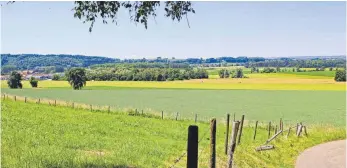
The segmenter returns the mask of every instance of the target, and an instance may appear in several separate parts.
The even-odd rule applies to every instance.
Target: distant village
[[[47,74],[39,72],[36,72],[32,70],[26,70],[24,71],[20,71],[18,72],[22,75],[22,79],[24,80],[28,80],[32,77],[33,77],[38,80],[52,80],[54,74],[52,73]],[[10,75],[1,75],[1,80],[8,80],[9,76]],[[63,74],[59,74],[57,75],[61,75]]]

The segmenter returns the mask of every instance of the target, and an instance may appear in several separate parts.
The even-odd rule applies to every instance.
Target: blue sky
[[[51,54],[79,54],[97,56],[104,56],[120,58],[154,58],[159,56],[181,58],[199,58],[227,56],[260,56],[264,57],[297,56],[346,55],[346,2],[192,2],[197,14],[189,15],[190,29],[184,19],[181,23],[173,22],[169,19],[164,17],[163,9],[158,10],[158,16],[155,21],[151,19],[147,30],[141,25],[136,25],[130,22],[128,13],[123,10],[118,15],[118,24],[109,24],[105,25],[100,22],[95,25],[92,33],[88,32],[89,24],[84,24],[79,20],[74,18],[71,10],[74,6],[73,2],[17,2],[11,5],[5,5],[5,1],[1,3],[1,53],[28,53]]]

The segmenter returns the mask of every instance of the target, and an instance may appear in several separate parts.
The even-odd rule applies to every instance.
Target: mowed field
[[[106,81],[88,81],[87,86],[82,90],[72,90],[67,81],[40,81],[38,89],[31,89],[27,81],[23,81],[25,89],[20,90],[14,89],[7,89],[3,80],[2,85],[2,92],[14,95],[25,96],[35,98],[44,98],[55,100],[73,102],[103,106],[110,106],[123,109],[128,108],[160,113],[158,112],[164,111],[167,116],[173,117],[178,112],[181,118],[193,118],[196,113],[201,120],[206,120],[210,117],[225,117],[226,113],[234,113],[238,116],[245,114],[247,120],[272,121],[282,118],[287,122],[293,123],[300,121],[315,124],[331,124],[337,126],[345,126],[346,92],[346,83],[342,82],[335,82],[332,77],[308,75],[284,74],[275,73],[271,74],[248,74],[251,78],[241,79],[214,79],[162,82]]]

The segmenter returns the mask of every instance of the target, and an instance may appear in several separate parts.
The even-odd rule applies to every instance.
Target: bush
[[[346,81],[346,69],[342,70],[340,70],[336,71],[335,77],[335,81],[340,82]]]
[[[31,77],[29,81],[32,87],[36,88],[38,85],[38,80],[37,80],[33,77]]]
[[[21,81],[22,79],[21,74],[15,71],[13,71],[10,76],[7,82],[9,88],[14,89],[14,88],[18,88],[22,89],[22,85]]]

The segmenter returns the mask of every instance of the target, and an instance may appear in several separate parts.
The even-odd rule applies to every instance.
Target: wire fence
[[[174,162],[170,167],[170,168],[174,168],[175,165],[178,164],[187,153],[187,151],[183,152],[177,159],[176,158]],[[201,141],[205,138],[209,131],[210,130],[209,127],[207,129],[198,141],[198,143],[199,145]],[[200,157],[200,156],[204,150],[206,148],[202,148],[202,149],[199,154],[198,157]]]

